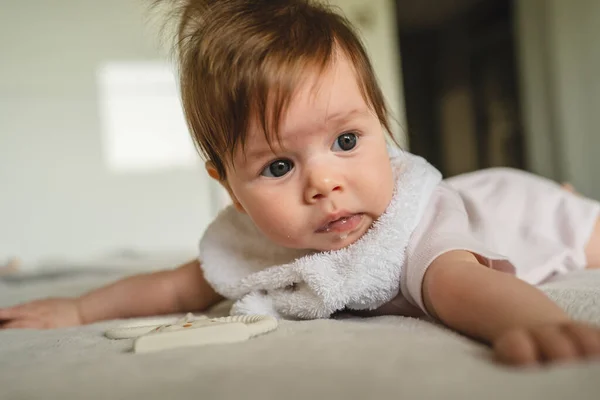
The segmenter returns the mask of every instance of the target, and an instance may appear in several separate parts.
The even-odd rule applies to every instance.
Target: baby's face
[[[292,99],[279,131],[282,147],[274,140],[274,153],[257,125],[249,130],[245,155],[239,150],[233,159],[235,168],[229,168],[227,181],[234,203],[249,216],[260,230],[275,243],[289,248],[310,249],[325,251],[343,248],[359,239],[385,210],[391,199],[394,185],[392,169],[386,147],[384,131],[377,117],[369,108],[361,95],[353,69],[345,57],[339,57],[325,73],[306,82]]]

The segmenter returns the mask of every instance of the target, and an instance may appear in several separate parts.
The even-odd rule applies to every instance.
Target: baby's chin
[[[363,232],[361,235],[342,235],[328,234],[328,237],[316,241],[317,243],[313,240],[313,246],[309,246],[305,247],[313,251],[325,252],[328,251],[335,251],[340,250],[349,246],[353,244],[359,240],[364,234]]]
[[[335,241],[333,242],[331,246],[326,249],[322,250],[323,251],[334,251],[342,249],[347,247],[353,244],[359,240],[362,236],[359,236],[355,237],[340,237]]]
[[[349,246],[357,241],[360,237],[340,237],[334,238],[330,233],[328,237],[309,240],[287,241],[276,241],[276,244],[290,249],[311,251],[318,252],[334,251],[342,249]]]

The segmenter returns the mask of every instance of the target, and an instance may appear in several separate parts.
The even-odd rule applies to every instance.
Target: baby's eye
[[[354,133],[344,133],[337,138],[332,147],[332,150],[337,151],[336,147],[343,151],[349,151],[353,149],[356,145],[357,141],[357,135]]]
[[[294,166],[293,162],[289,160],[281,159],[282,160],[277,160],[268,165],[261,173],[262,176],[279,178],[285,175],[292,170]]]

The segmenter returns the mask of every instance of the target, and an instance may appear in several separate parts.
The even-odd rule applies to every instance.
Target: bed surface
[[[131,353],[132,340],[110,340],[103,336],[104,331],[124,321],[109,321],[81,327],[46,331],[20,330],[0,331],[0,399],[105,399],[138,398],[162,400],[168,397],[179,399],[267,399],[274,398],[297,399],[311,398],[340,399],[400,398],[491,399],[600,399],[600,362],[557,366],[532,370],[511,369],[494,364],[486,347],[425,320],[399,317],[377,317],[297,322],[283,321],[275,332],[238,344],[185,348],[141,355]],[[34,298],[57,295],[74,295],[119,278],[126,273],[105,272],[25,278],[0,282],[0,307]],[[575,318],[600,323],[600,271],[584,271],[546,284],[543,289]],[[225,302],[212,311],[212,315],[222,315],[228,311]]]

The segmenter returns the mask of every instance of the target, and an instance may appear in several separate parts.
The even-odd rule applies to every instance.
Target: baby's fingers
[[[0,320],[9,320],[13,319],[22,313],[22,306],[12,306],[14,307],[0,308]]]
[[[24,317],[38,314],[39,308],[34,301],[31,303],[27,303],[21,304],[6,308],[0,308],[0,320],[11,320]]]
[[[494,343],[494,349],[497,359],[503,363],[515,365],[533,365],[541,363],[573,361],[579,359],[595,357],[600,357],[600,329],[586,324],[570,322],[565,324],[555,324],[537,327],[529,330],[523,329],[516,329],[506,333]]]
[[[580,357],[578,346],[560,325],[551,325],[543,327],[531,331],[542,358],[541,361],[564,361],[573,360]]]
[[[46,328],[46,323],[39,320],[13,320],[15,321],[10,321],[0,325],[0,329],[42,329]]]
[[[496,359],[502,363],[512,365],[519,365],[523,366],[528,365],[533,365],[537,364],[539,356],[538,349],[530,333],[522,329],[516,329],[505,334],[498,340],[494,344],[494,350]]]
[[[584,356],[593,357],[600,356],[600,329],[584,324],[575,323],[573,324],[568,324],[563,328],[566,335],[568,335],[578,348],[580,354]]]

